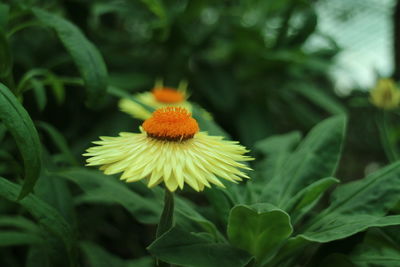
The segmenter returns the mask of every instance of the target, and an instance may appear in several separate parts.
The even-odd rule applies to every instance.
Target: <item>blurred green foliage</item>
[[[0,2],[0,266],[154,266],[154,261],[150,254],[166,262],[187,266],[304,266],[327,266],[331,264],[368,266],[365,262],[369,252],[373,263],[382,264],[387,254],[398,260],[400,253],[398,235],[398,203],[400,168],[397,162],[360,180],[333,188],[340,182],[335,176],[349,180],[363,177],[366,165],[374,161],[383,165],[398,158],[385,157],[382,147],[390,149],[397,146],[400,135],[397,111],[384,113],[371,106],[366,93],[356,92],[343,100],[335,95],[328,73],[340,49],[333,40],[317,29],[316,0],[223,0],[153,0],[131,1],[119,0],[67,1],[12,0]],[[200,105],[212,114],[215,121],[199,120],[202,129],[238,140],[250,148],[257,159],[251,181],[223,189],[214,188],[199,195],[185,189],[176,199],[176,226],[154,241],[155,230],[162,208],[162,189],[149,190],[143,183],[123,184],[117,179],[83,167],[82,152],[99,136],[114,136],[123,131],[135,132],[141,123],[118,111],[117,98],[151,89],[157,78],[163,78],[166,85],[174,87],[182,80],[188,80],[191,101],[195,102],[194,117],[198,114]],[[310,50],[306,43],[311,36],[320,36],[327,44],[326,48]]]

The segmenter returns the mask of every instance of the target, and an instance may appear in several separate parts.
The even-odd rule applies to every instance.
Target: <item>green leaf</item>
[[[0,3],[0,30],[2,30],[4,31],[8,22],[9,16],[10,6],[6,4]],[[0,58],[2,58],[1,55]]]
[[[259,141],[255,144],[255,151],[263,154],[269,156],[267,157],[276,156],[275,153],[290,151],[300,142],[301,138],[301,133],[297,131],[294,131],[289,133],[280,135],[271,136]]]
[[[73,199],[71,193],[65,180],[61,179],[54,174],[45,171],[40,177],[37,183],[35,190],[35,195],[58,211],[64,218],[67,222],[73,226],[75,225],[76,221],[73,203]]]
[[[337,188],[332,195],[332,202],[327,212],[339,212],[343,214],[361,214],[380,215],[382,216],[387,213],[390,209],[396,205],[399,199],[400,189],[400,162],[396,162],[379,170],[360,180],[348,183],[337,187]]]
[[[348,257],[346,255],[337,253],[334,253],[329,255],[321,261],[318,265],[318,267],[338,267],[336,266],[345,267],[354,267],[359,266],[361,265],[356,265],[352,263]]]
[[[251,183],[257,185],[257,195],[261,194],[261,191],[265,189],[266,184],[270,182],[275,176],[279,174],[287,160],[292,153],[293,150],[301,140],[301,136],[300,132],[291,132],[286,134],[273,136],[264,139],[259,141],[255,145],[255,152],[260,153],[266,157],[260,161],[256,163],[255,169],[257,177],[248,182],[249,185]]]
[[[35,184],[40,174],[41,168],[41,146],[37,132],[29,115],[20,103],[5,85],[0,84],[0,118],[13,136],[16,142],[24,162],[25,175],[23,187],[22,187],[19,198],[23,198],[32,191]]]
[[[192,112],[193,116],[197,121],[201,130],[201,131],[205,131],[209,133],[210,135],[214,135],[223,136],[229,139],[230,135],[217,124],[213,119],[210,114],[206,113],[208,112],[202,108],[198,105],[194,103],[192,103]]]
[[[0,29],[0,78],[2,78],[8,76],[11,72],[13,63],[12,54],[9,45],[8,41],[3,31]]]
[[[400,215],[395,215],[382,217],[378,216],[366,215],[361,214],[359,215],[345,215],[333,213],[328,216],[324,217],[318,224],[314,225],[310,228],[304,233],[300,235],[302,237],[307,240],[315,242],[324,243],[330,242],[335,240],[342,239],[363,231],[371,227],[383,227],[387,226],[400,225]]]
[[[19,216],[1,216],[0,219],[0,228],[3,227],[11,227],[20,229],[29,232],[36,232],[39,230],[36,224],[29,220],[23,217]]]
[[[328,95],[327,93],[320,89],[307,84],[308,85],[299,85],[295,87],[294,86],[295,91],[299,93],[306,98],[321,108],[332,114],[342,114],[346,113],[346,110],[344,106],[332,96]]]
[[[89,264],[88,266],[95,267],[143,267],[154,266],[154,260],[149,257],[144,257],[139,259],[129,260],[124,260],[110,253],[94,243],[85,241],[80,243],[80,246],[82,250],[84,255],[87,259]]]
[[[281,245],[291,234],[293,230],[290,221],[289,215],[285,212],[269,204],[264,203],[262,204],[257,204],[252,206],[238,205],[231,210],[229,217],[227,233],[232,244],[247,251],[254,256],[259,263],[268,256],[272,256],[277,251]]]
[[[107,90],[107,93],[120,98],[125,98],[130,100],[140,105],[148,111],[152,113],[155,109],[144,103],[143,103],[137,99],[137,98],[125,91],[121,89],[114,86],[109,86]]]
[[[102,203],[111,204],[118,203],[128,210],[138,221],[149,224],[153,224],[158,222],[162,206],[150,196],[142,196],[131,190],[121,181],[112,176],[108,176],[96,171],[80,168],[71,169],[56,173],[57,176],[60,176],[78,185],[78,186],[86,193],[75,200],[84,203]]]
[[[291,156],[287,160],[285,164],[281,167],[280,172],[271,179],[269,183],[265,185],[264,191],[261,197],[261,201],[278,205],[280,207],[285,207],[293,196],[299,191],[323,177],[328,177],[334,174],[338,165],[341,153],[346,123],[346,117],[341,115],[326,119],[313,128]]]
[[[151,254],[163,261],[173,264],[191,267],[227,266],[238,267],[245,266],[250,260],[252,257],[245,252],[223,243],[216,243],[200,234],[186,232],[178,228],[174,227],[152,243],[148,248]]]
[[[192,205],[191,204],[190,202],[184,199],[177,196],[176,197],[176,206],[175,211],[177,215],[177,219],[179,223],[183,219],[188,219],[191,221],[195,222],[202,227],[202,230],[204,230],[210,234],[216,241],[220,240],[224,240],[224,238],[215,225],[215,224],[205,218],[200,214],[196,211],[196,206]]]
[[[298,217],[306,214],[318,201],[324,192],[332,186],[341,182],[337,179],[332,177],[327,177],[329,178],[324,178],[317,181],[308,186],[296,194],[289,203],[285,209],[291,214],[292,220],[293,222],[297,222],[301,217]]]
[[[370,229],[367,233],[363,242],[350,254],[350,258],[357,266],[364,267],[373,266],[390,267],[398,265],[400,261],[400,244],[396,243],[391,237],[387,235],[382,231],[378,229]]]
[[[39,225],[46,231],[63,241],[64,247],[69,256],[68,257],[72,266],[76,259],[76,252],[75,235],[70,226],[56,210],[32,194],[27,196],[23,200],[17,201],[18,193],[21,189],[20,186],[10,182],[0,176],[0,196],[10,201],[16,202],[26,209],[36,220]]]
[[[306,239],[317,242],[328,242],[350,236],[354,234],[365,230],[370,227],[380,227],[400,224],[400,215],[384,216],[393,206],[397,204],[400,191],[400,162],[390,165],[374,173],[363,179],[340,186],[333,192],[330,206],[316,217],[306,226],[306,231],[301,235]]]
[[[43,241],[39,235],[32,233],[27,233],[16,231],[1,231],[0,229],[0,247],[11,246],[15,246],[28,245],[37,244],[43,242]]]
[[[107,86],[107,71],[106,66],[101,55],[97,49],[83,34],[77,27],[70,22],[59,16],[38,8],[34,8],[33,11],[34,15],[45,25],[53,29],[73,59],[85,83],[85,87],[87,88],[88,100],[88,105],[95,108],[105,94]]]
[[[35,98],[39,111],[43,111],[47,103],[47,98],[44,85],[43,86],[42,82],[38,80],[33,78],[30,82],[32,86],[34,94],[35,94]]]
[[[36,122],[36,125],[47,133],[54,144],[63,155],[68,162],[72,165],[76,165],[78,164],[76,159],[69,148],[67,142],[64,137],[58,130],[48,123],[39,121],[40,122]]]

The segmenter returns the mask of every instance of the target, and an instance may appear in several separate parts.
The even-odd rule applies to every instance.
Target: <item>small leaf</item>
[[[4,85],[0,84],[0,118],[13,136],[16,142],[23,159],[24,163],[25,177],[23,186],[20,193],[20,198],[24,197],[31,192],[40,174],[41,168],[41,146],[37,132],[29,115],[20,103],[10,91]]]
[[[239,205],[233,208],[230,213],[228,225],[228,237],[232,244],[247,251],[256,257],[257,262],[264,260],[267,256],[272,256],[279,248],[282,243],[290,236],[293,230],[290,221],[289,215],[283,211],[269,204],[264,203],[251,206]]]
[[[38,8],[34,8],[33,11],[34,15],[43,23],[47,26],[55,30],[59,38],[73,59],[85,83],[85,87],[87,88],[88,100],[88,105],[95,108],[105,94],[107,86],[107,71],[106,66],[101,55],[97,49],[83,34],[75,25],[61,17]]]
[[[151,254],[163,261],[173,264],[191,267],[227,266],[234,267],[243,267],[250,261],[251,257],[244,251],[235,248],[227,244],[220,243],[216,243],[209,239],[199,234],[183,231],[176,227],[174,227],[152,243],[148,248]]]

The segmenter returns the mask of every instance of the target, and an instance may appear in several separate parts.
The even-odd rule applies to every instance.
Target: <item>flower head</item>
[[[372,103],[376,106],[380,108],[387,109],[393,109],[399,106],[400,102],[400,91],[397,87],[395,83],[392,79],[380,79],[374,89],[371,90],[370,97]]]
[[[244,155],[248,150],[234,141],[227,141],[218,136],[210,136],[204,132],[199,132],[199,127],[196,121],[186,109],[178,107],[168,107],[156,110],[149,119],[144,122],[141,129],[141,133],[122,133],[117,137],[100,137],[101,141],[93,142],[99,146],[89,148],[84,156],[89,156],[87,162],[89,166],[98,166],[106,174],[122,173],[121,179],[129,182],[133,182],[145,179],[150,188],[163,182],[168,189],[173,192],[178,188],[183,189],[185,183],[197,191],[201,191],[213,184],[224,187],[219,178],[234,182],[240,181],[248,176],[239,169],[251,170],[242,162],[254,159]]]
[[[140,102],[145,104],[155,109],[171,106],[178,106],[183,107],[191,111],[191,107],[190,103],[186,101],[187,97],[186,90],[185,86],[177,89],[168,87],[165,87],[161,84],[156,84],[156,85],[151,92],[147,92],[136,94],[135,96]],[[125,112],[138,119],[144,120],[151,117],[151,113],[139,104],[129,99],[120,99],[119,106],[121,111]]]

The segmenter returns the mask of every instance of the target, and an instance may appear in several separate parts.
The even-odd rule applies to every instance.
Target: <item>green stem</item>
[[[156,233],[156,238],[158,238],[170,229],[171,229],[173,225],[174,205],[174,194],[171,192],[166,188],[165,187],[164,206],[159,223],[158,225]]]
[[[390,137],[390,124],[388,114],[386,111],[382,111],[377,119],[377,123],[379,131],[380,140],[387,158],[390,162],[394,162],[397,161],[399,156],[396,148],[396,144],[393,143]]]
[[[156,238],[158,238],[161,236],[170,229],[171,229],[173,225],[174,209],[174,194],[171,192],[166,188],[165,187],[164,206],[156,232]],[[156,263],[158,267],[165,267],[172,266],[169,264],[161,261],[157,259]]]

